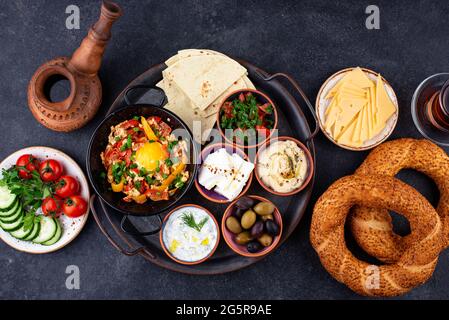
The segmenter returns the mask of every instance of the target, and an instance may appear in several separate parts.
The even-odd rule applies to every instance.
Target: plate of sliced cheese
[[[380,74],[368,69],[357,67],[342,70],[332,75],[322,86],[318,94],[316,102],[316,111],[322,131],[332,142],[346,149],[360,151],[373,148],[387,139],[395,128],[398,117],[398,102],[394,90],[390,85]]]

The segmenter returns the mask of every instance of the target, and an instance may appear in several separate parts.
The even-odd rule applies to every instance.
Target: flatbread
[[[213,102],[236,81],[246,74],[247,70],[235,61],[224,56],[216,55],[207,55],[203,56],[193,56],[180,60],[163,71],[164,79],[176,84],[181,91],[189,98],[194,107],[203,110],[207,108]]]
[[[177,52],[179,53],[175,55],[168,59],[165,63],[168,67],[169,67],[174,64],[180,60],[193,56],[215,55],[219,55],[227,57],[227,56],[222,53],[213,50],[207,49],[184,49]]]
[[[165,91],[168,101],[166,108],[180,117],[185,122],[192,132],[196,141],[200,143],[204,143],[208,139],[211,129],[215,126],[218,112],[223,99],[234,91],[248,88],[256,89],[247,75],[246,69],[233,60],[221,53],[206,49],[186,49],[178,52],[178,54],[170,58],[165,62],[168,67],[163,73],[164,78],[156,85]],[[208,79],[208,68],[214,68],[214,64],[225,61],[224,65],[238,66],[239,73],[243,72],[239,78],[232,82],[208,105],[203,110],[194,104],[191,99],[178,84],[177,77],[185,75],[183,72],[190,71],[188,66],[183,66],[184,62],[188,64],[192,63],[192,58],[200,61],[203,66],[204,73],[197,72],[198,79]],[[168,69],[175,70],[176,72],[165,71]],[[182,66],[178,70],[177,64]],[[195,61],[196,67],[199,62]],[[215,94],[219,94],[217,89]],[[203,63],[201,60],[208,61]],[[210,59],[215,57],[219,59]],[[222,65],[220,69],[224,70]]]

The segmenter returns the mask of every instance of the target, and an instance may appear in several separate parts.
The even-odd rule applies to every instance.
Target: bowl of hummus
[[[296,139],[283,136],[285,137],[279,137],[271,141],[269,145],[263,146],[258,152],[256,156],[256,178],[262,187],[272,193],[281,196],[289,196],[298,193],[306,187],[312,178],[314,169],[312,156],[306,146]]]

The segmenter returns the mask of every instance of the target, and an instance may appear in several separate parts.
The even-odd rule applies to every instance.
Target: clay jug
[[[112,25],[122,14],[121,8],[115,3],[108,1],[103,1],[99,19],[89,31],[79,47],[73,54],[71,58],[65,57],[56,58],[41,65],[32,77],[28,87],[28,104],[35,118],[42,124],[52,130],[64,132],[72,131],[82,127],[92,119],[97,112],[102,100],[102,86],[98,74],[105,49],[110,38]],[[65,78],[70,82],[70,94],[65,100],[56,102],[50,101],[47,90],[49,85],[53,82]]]

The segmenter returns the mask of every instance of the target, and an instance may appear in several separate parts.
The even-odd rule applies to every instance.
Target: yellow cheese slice
[[[376,126],[374,129],[374,134],[377,134],[382,131],[386,124],[388,120],[396,111],[396,107],[393,103],[388,95],[384,86],[383,81],[379,73],[377,78],[376,91],[376,106],[377,110],[376,117]]]
[[[361,93],[361,94],[365,93],[365,88],[355,83],[348,81],[346,81],[340,86],[339,91],[346,90]],[[367,79],[370,81],[372,80]]]
[[[362,123],[360,136],[360,140],[362,143],[369,139],[369,135],[367,121],[367,115],[366,108],[363,108],[361,112],[362,116]]]
[[[337,96],[350,96],[362,98],[366,98],[367,96],[366,91],[364,91],[361,93],[357,91],[353,91],[349,89],[342,88],[334,97]]]
[[[335,123],[338,116],[341,111],[339,107],[336,105],[335,105],[330,109],[330,113],[326,116],[325,124],[324,125],[325,129],[329,132],[331,132],[331,127],[334,126]]]
[[[354,131],[352,137],[352,141],[355,142],[360,142],[361,144],[360,134],[361,136],[362,120],[363,120],[362,116],[362,112],[360,111],[356,117],[356,123]]]
[[[366,101],[362,100],[355,99],[351,101],[347,100],[342,101],[340,105],[341,111],[337,118],[335,122],[333,136],[338,137],[340,133],[345,129],[356,116],[360,109],[365,105]]]
[[[372,106],[371,101],[370,90],[368,90],[368,101],[366,106],[365,107],[367,110],[368,125],[369,133],[369,139],[371,139],[374,131],[373,116]]]
[[[355,86],[359,88],[369,88],[374,86],[374,84],[366,75],[360,67],[358,67],[346,73],[332,89],[327,93],[326,99],[332,98],[340,89],[345,83],[352,83],[348,86]]]
[[[336,98],[333,98],[328,106],[325,111],[325,116],[328,116],[332,109],[336,104]]]
[[[337,105],[341,105],[340,106],[348,102],[349,102],[352,104],[362,104],[362,105],[368,102],[368,99],[366,98],[359,97],[347,95],[342,95],[338,94],[334,99],[337,99]]]
[[[352,138],[356,127],[357,119],[358,118],[354,118],[353,120],[345,129],[337,139],[337,143],[345,145],[352,147],[359,147],[361,144],[357,141],[353,141],[353,139]]]
[[[372,116],[373,128],[377,125],[377,121],[376,119],[377,115],[376,96],[376,89],[377,88],[373,87],[369,89],[370,102],[372,114],[370,115]]]

